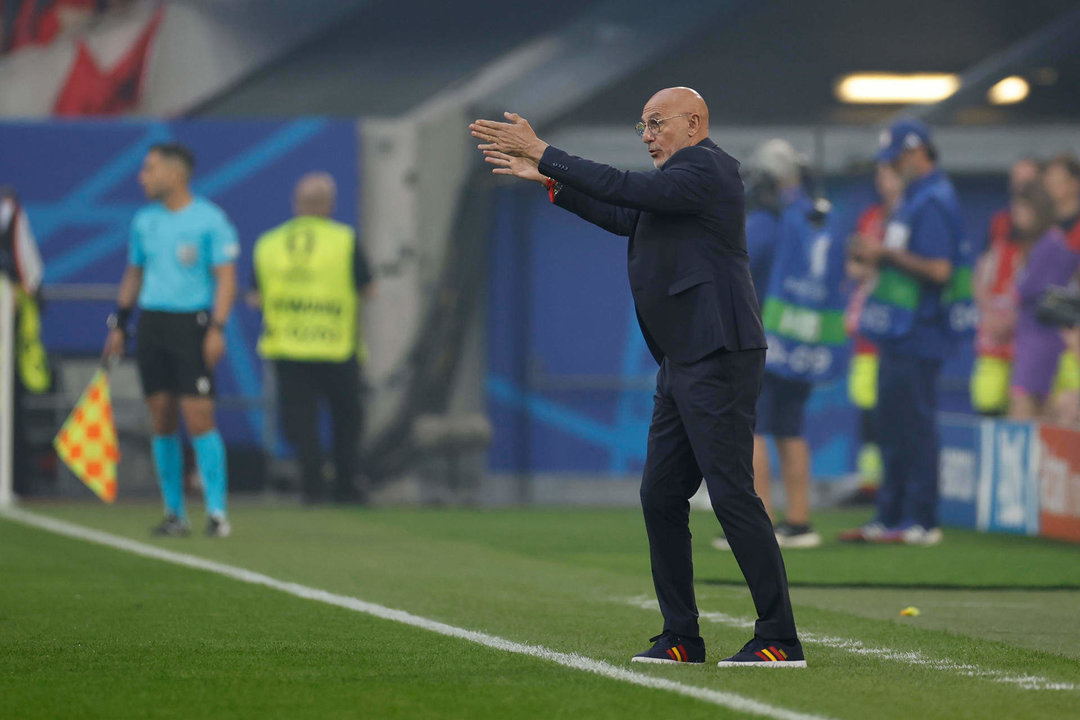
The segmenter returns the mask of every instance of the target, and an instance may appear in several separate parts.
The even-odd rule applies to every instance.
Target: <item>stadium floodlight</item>
[[[987,93],[987,97],[990,103],[997,105],[1013,104],[1021,102],[1029,96],[1030,86],[1027,80],[1017,75],[1013,75],[1002,79],[991,87]]]
[[[959,89],[961,83],[958,75],[950,73],[917,73],[907,74],[876,72],[862,72],[849,74],[840,78],[834,86],[835,95],[842,102],[856,104],[927,104],[939,102],[949,97]]]

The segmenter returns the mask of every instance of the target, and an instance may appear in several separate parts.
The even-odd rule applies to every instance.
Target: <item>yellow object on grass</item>
[[[910,606],[901,610],[900,613],[901,616],[907,616],[916,617],[920,615],[920,612],[918,608],[914,606]]]

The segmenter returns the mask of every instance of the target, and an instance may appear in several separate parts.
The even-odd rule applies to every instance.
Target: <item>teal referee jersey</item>
[[[128,259],[130,265],[143,268],[144,274],[138,304],[141,309],[170,312],[189,312],[208,309],[212,306],[215,286],[214,267],[235,262],[239,255],[240,248],[236,230],[220,207],[202,197],[195,197],[189,204],[177,211],[172,211],[159,202],[140,209],[132,220]]]

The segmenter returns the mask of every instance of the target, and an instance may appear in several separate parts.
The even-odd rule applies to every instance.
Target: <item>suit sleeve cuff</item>
[[[569,171],[568,165],[565,161],[568,157],[567,153],[553,146],[549,145],[545,150],[538,165],[539,171],[548,178],[551,178],[557,182],[564,182],[567,178]]]

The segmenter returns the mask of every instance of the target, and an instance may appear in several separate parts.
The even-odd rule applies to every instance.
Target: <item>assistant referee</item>
[[[223,538],[231,534],[226,514],[226,449],[214,421],[214,369],[225,353],[225,328],[236,294],[235,262],[239,254],[238,235],[222,209],[204,198],[192,195],[189,184],[195,161],[192,151],[176,142],[153,145],[146,156],[138,179],[151,203],[137,212],[132,220],[127,267],[120,285],[116,311],[109,316],[105,356],[122,356],[134,307],[139,307],[136,356],[143,390],[153,423],[152,453],[165,506],[165,519],[151,531],[154,535],[181,536],[190,534],[182,486],[183,458],[178,426],[181,414],[194,447],[197,465],[203,479],[207,516],[206,535]]]

